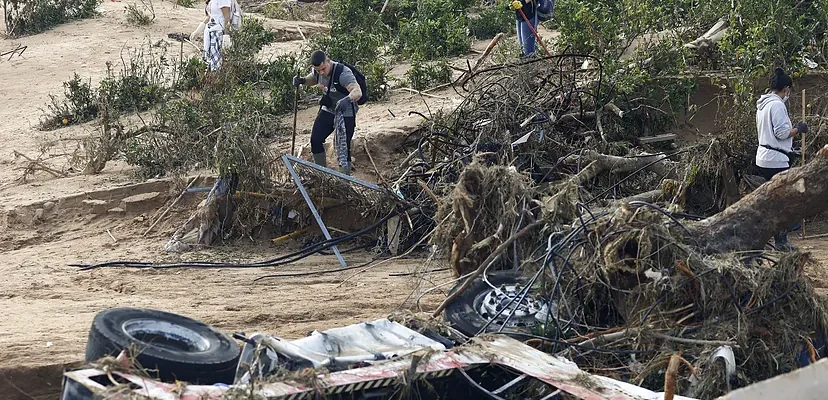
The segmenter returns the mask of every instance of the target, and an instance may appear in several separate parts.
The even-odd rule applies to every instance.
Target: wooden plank
[[[647,137],[639,137],[640,142],[645,144],[649,143],[653,143],[674,140],[679,137],[675,134],[663,134],[655,136]]]

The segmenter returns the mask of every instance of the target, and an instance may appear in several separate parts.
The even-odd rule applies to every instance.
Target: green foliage
[[[391,32],[383,22],[382,18],[379,13],[379,8],[374,8],[374,2],[370,0],[329,0],[326,7],[327,16],[331,24],[331,34],[337,36],[341,34],[351,35],[378,34],[387,35]]]
[[[276,34],[272,31],[266,28],[260,19],[248,17],[244,19],[243,26],[232,34],[233,45],[228,52],[228,59],[233,58],[253,58],[266,45],[270,44],[276,40]]]
[[[823,57],[825,55],[810,51],[808,46],[824,43],[828,18],[825,1],[777,1],[764,0],[751,2],[739,2],[735,11],[739,16],[730,18],[731,28],[720,44],[721,59],[729,66],[743,69],[755,78],[763,78],[770,75],[774,68],[780,66],[791,72],[806,68],[802,57],[807,55],[812,58]]]
[[[125,11],[127,22],[132,25],[142,26],[151,24],[154,20],[156,16],[154,10],[151,0],[149,3],[142,2],[142,4],[139,8],[138,4],[131,4],[125,7]]]
[[[671,40],[678,45],[688,42],[703,34],[721,18],[725,17],[730,26],[724,38],[705,57],[713,57],[717,66],[756,78],[763,78],[779,65],[789,71],[798,71],[804,68],[803,56],[818,59],[825,58],[819,45],[825,42],[827,13],[825,1],[771,0],[740,1],[732,3],[713,0],[688,1],[684,0],[659,1],[655,0],[559,0],[556,4],[556,19],[560,26],[561,38],[560,45],[573,51],[591,53],[609,61],[619,58],[635,39],[645,34],[661,33],[661,39]],[[679,65],[685,69],[701,61],[695,54],[689,54]],[[677,27],[690,27],[686,31],[674,29]],[[651,46],[646,43],[642,47],[646,48]]]
[[[626,129],[636,131],[666,129],[682,109],[697,83],[692,70],[711,69],[730,71],[729,85],[736,93],[721,108],[726,115],[728,131],[737,130],[739,135],[745,135],[743,124],[753,128],[749,118],[743,117],[756,112],[751,100],[757,82],[765,82],[773,69],[780,66],[796,77],[806,70],[804,58],[826,62],[822,47],[825,42],[825,25],[828,15],[824,1],[770,0],[738,1],[734,3],[711,0],[557,0],[555,18],[560,30],[559,49],[598,56],[603,60],[606,86],[604,102],[612,101],[624,110],[637,110],[637,114],[626,114],[639,121],[639,126],[630,126],[630,121],[625,121]],[[695,49],[684,48],[682,44],[690,42],[706,32],[723,17],[730,25],[721,41]],[[732,141],[736,151],[755,145]],[[647,109],[660,111],[642,112]]]
[[[111,64],[107,63],[107,75],[100,83],[98,91],[100,96],[117,111],[126,112],[146,111],[151,106],[164,100],[167,90],[152,72],[143,69],[139,62],[132,60],[127,68],[121,71],[117,77],[113,72]]]
[[[296,68],[298,61],[295,56],[289,55],[283,55],[270,60],[266,63],[261,65],[260,69],[264,71],[261,79],[269,83],[269,104],[270,112],[274,114],[279,114],[288,112],[292,112],[295,99],[295,88],[292,84],[292,80],[297,72]]]
[[[5,19],[7,33],[12,36],[17,36],[42,32],[60,24],[77,19],[90,18],[97,15],[96,9],[101,0],[5,0]]]
[[[265,5],[262,10],[262,14],[269,18],[275,19],[303,21],[308,19],[309,13],[299,3],[287,2],[273,2]]]
[[[428,62],[414,61],[406,75],[409,85],[416,90],[423,90],[443,84],[451,82],[451,71],[447,64],[443,61]]]
[[[411,18],[411,17],[416,11],[419,0],[396,0],[394,1],[389,1],[384,12],[381,14],[382,23],[384,24],[395,34],[399,33],[400,21]],[[373,0],[372,7],[375,10],[381,10],[385,0]]]
[[[389,69],[387,65],[379,61],[376,60],[362,65],[363,66],[357,65],[361,72],[365,75],[369,98],[372,102],[382,100],[388,94],[389,86]]]
[[[64,82],[64,91],[66,98],[66,109],[69,113],[59,112],[55,116],[60,116],[67,119],[68,123],[77,122],[84,122],[92,119],[96,117],[98,112],[98,108],[95,97],[96,93],[91,86],[91,79],[85,82],[81,78],[76,72],[70,81]]]
[[[311,49],[322,49],[332,60],[342,60],[358,66],[375,61],[380,58],[380,47],[384,41],[381,35],[375,34],[363,34],[359,35],[331,35],[317,36],[311,40]]]
[[[320,38],[314,43],[319,47],[326,48],[332,53],[344,59],[363,61],[375,61],[387,45],[398,54],[430,60],[464,54],[470,49],[471,38],[467,35],[468,19],[465,14],[472,2],[467,0],[402,0],[389,3],[384,13],[380,14],[384,0],[330,0],[327,5],[328,18],[331,22],[330,37]]]
[[[194,56],[184,61],[181,67],[179,76],[174,88],[181,90],[189,90],[198,87],[202,81],[203,77],[204,77],[207,66],[206,62],[199,56]]]
[[[259,19],[251,18],[246,18],[242,27],[232,34],[233,45],[225,54],[224,62],[217,75],[221,77],[220,82],[228,89],[235,86],[250,82],[260,82],[264,80],[264,74],[268,71],[262,68],[256,57],[264,46],[273,42],[276,38],[275,33],[267,29]]]
[[[484,7],[480,10],[478,15],[469,19],[469,30],[472,35],[479,39],[491,39],[499,33],[513,34],[516,30],[516,23],[514,13],[507,10],[508,0],[497,0],[493,6]]]
[[[396,40],[396,48],[400,53],[413,58],[432,60],[446,57],[457,56],[467,53],[470,49],[471,39],[467,34],[468,22],[465,10],[460,4],[438,0],[420,0],[417,5],[417,9],[411,17],[400,22],[399,35]]]
[[[77,73],[71,80],[64,82],[64,97],[62,101],[53,96],[41,124],[42,129],[47,130],[67,125],[86,122],[98,118],[104,103],[110,111],[117,113],[145,111],[155,104],[164,101],[169,91],[164,85],[164,77],[159,64],[144,62],[143,53],[139,53],[130,60],[119,73],[113,72],[112,64],[107,62],[107,74],[100,82],[97,88],[91,87],[91,80],[84,81]]]
[[[183,7],[192,8],[197,4],[201,5],[203,2],[196,0],[175,0],[175,4]]]

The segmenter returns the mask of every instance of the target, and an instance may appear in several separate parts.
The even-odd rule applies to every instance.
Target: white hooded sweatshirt
[[[788,156],[781,152],[763,147],[765,145],[788,152],[792,150],[793,139],[789,137],[792,126],[785,103],[777,94],[771,93],[761,96],[757,103],[756,123],[758,130],[758,145],[756,156],[756,166],[766,168],[786,168],[790,167]]]

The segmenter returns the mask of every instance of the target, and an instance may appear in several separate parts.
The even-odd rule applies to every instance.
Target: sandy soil
[[[105,1],[99,18],[69,23],[37,35],[0,41],[0,52],[22,45],[28,46],[23,56],[0,61],[0,74],[4,77],[3,94],[0,98],[0,143],[0,205],[0,306],[5,312],[0,324],[0,398],[9,399],[56,399],[63,367],[82,360],[88,329],[94,314],[107,308],[122,306],[155,308],[191,316],[227,331],[268,332],[289,338],[300,337],[312,331],[384,317],[399,308],[417,286],[412,277],[390,277],[389,273],[408,272],[423,266],[423,258],[403,259],[372,269],[342,284],[354,272],[254,281],[257,276],[277,272],[309,272],[339,267],[334,257],[314,256],[280,269],[149,270],[105,269],[82,272],[66,264],[125,259],[146,260],[173,259],[248,260],[270,258],[301,246],[298,242],[282,245],[243,244],[179,256],[166,255],[161,248],[174,230],[192,211],[200,198],[188,197],[147,239],[141,236],[156,212],[182,187],[166,182],[136,185],[130,167],[114,161],[98,176],[84,176],[67,169],[66,158],[57,158],[49,163],[70,176],[57,179],[47,173],[37,173],[25,183],[17,182],[25,161],[13,155],[16,151],[36,158],[43,143],[59,137],[69,139],[85,137],[97,128],[94,123],[73,126],[50,133],[36,129],[51,94],[61,95],[63,83],[76,73],[95,82],[105,74],[106,62],[120,63],[121,55],[160,40],[168,41],[167,33],[192,32],[200,17],[201,10],[178,7],[155,0],[156,22],[146,27],[129,27],[122,12],[127,2]],[[420,121],[408,111],[427,112],[425,104],[433,111],[458,103],[444,94],[424,98],[402,91],[392,93],[391,101],[369,105],[360,111],[355,146],[355,175],[368,179],[377,177],[363,150],[368,146],[380,169],[391,166],[399,137]],[[267,26],[283,34],[281,40],[266,49],[265,54],[296,51],[303,43],[296,27],[300,26],[304,36],[325,30],[324,23],[267,20]],[[307,143],[315,108],[300,111],[297,144]],[[124,212],[109,212],[130,195],[156,193],[150,200],[130,201]],[[369,260],[369,254],[353,254],[347,259],[353,265]],[[434,307],[440,299],[440,295],[424,298],[424,305]],[[276,145],[281,150],[289,149],[290,141]],[[82,201],[91,199],[104,201],[104,205]],[[184,56],[196,51],[187,44]]]
[[[127,165],[112,161],[100,175],[86,176],[66,170],[65,159],[56,159],[52,165],[70,176],[58,179],[40,172],[24,184],[17,183],[24,161],[14,156],[14,150],[36,158],[43,143],[58,136],[69,139],[83,137],[97,128],[93,123],[61,129],[58,133],[39,131],[36,127],[51,94],[60,95],[63,83],[75,73],[96,81],[105,73],[105,62],[119,63],[122,54],[167,38],[168,33],[192,31],[200,18],[201,10],[175,7],[170,3],[155,0],[157,22],[147,27],[128,26],[123,11],[126,2],[104,1],[100,18],[69,23],[38,35],[0,41],[0,53],[20,45],[29,46],[23,56],[0,60],[3,89],[0,98],[0,143],[0,277],[0,308],[4,310],[0,325],[0,399],[56,399],[63,367],[82,360],[88,329],[94,314],[107,308],[122,306],[155,308],[191,316],[227,331],[268,332],[292,339],[312,331],[383,317],[402,306],[419,282],[412,277],[393,277],[388,274],[423,269],[424,258],[403,259],[377,267],[343,283],[353,272],[252,281],[260,275],[277,272],[308,272],[337,268],[334,257],[315,256],[279,269],[192,269],[158,270],[112,269],[80,271],[66,264],[126,259],[143,260],[209,259],[214,260],[252,260],[269,258],[299,247],[298,241],[282,246],[243,243],[180,256],[163,253],[163,245],[177,226],[189,215],[200,198],[188,197],[148,238],[141,237],[157,210],[181,190],[181,182],[136,183]],[[354,147],[355,175],[372,181],[377,176],[365,153],[367,147],[381,170],[397,164],[400,138],[420,121],[418,116],[408,116],[409,111],[432,112],[459,103],[450,90],[423,97],[403,91],[394,91],[389,102],[369,104],[360,111]],[[323,23],[269,20],[268,26],[283,33],[281,41],[265,48],[264,55],[296,51],[303,43],[296,26],[306,35],[326,29]],[[316,109],[311,108],[300,111],[297,144],[306,144]],[[819,259],[828,260],[828,238],[805,242]],[[820,285],[828,287],[828,275],[821,268],[811,274]],[[424,298],[424,307],[434,307],[441,299],[440,293]],[[366,253],[349,256],[349,264],[361,263],[370,257]],[[129,196],[157,193],[139,202]],[[276,145],[282,152],[290,147],[289,141]],[[439,274],[430,278],[440,282],[449,278]],[[487,43],[475,43],[474,49],[481,51]],[[394,74],[403,74],[405,65],[394,69]],[[194,48],[185,45],[185,54],[194,54]]]

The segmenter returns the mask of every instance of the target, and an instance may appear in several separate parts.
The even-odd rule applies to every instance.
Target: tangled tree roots
[[[524,77],[511,76],[502,70],[488,69],[468,81],[476,84],[462,104],[452,113],[429,122],[414,154],[418,154],[435,193],[448,193],[434,219],[439,224],[431,242],[449,254],[449,264],[457,277],[473,271],[471,277],[504,268],[522,268],[535,297],[545,299],[549,312],[546,320],[525,334],[530,344],[570,358],[583,368],[653,389],[712,399],[733,389],[789,371],[825,354],[828,317],[825,306],[801,271],[812,261],[805,255],[765,252],[765,245],[772,236],[799,219],[825,211],[828,186],[828,147],[817,153],[805,167],[793,169],[760,186],[740,200],[733,160],[722,143],[714,141],[673,152],[609,141],[606,107],[585,91],[601,84],[593,75],[571,80],[557,68],[534,65]],[[431,315],[436,315],[469,283],[468,279]],[[529,226],[541,228],[512,241],[514,234]],[[517,312],[505,306],[506,320]]]
[[[496,165],[487,167],[479,157],[464,169],[457,184],[439,210],[435,219],[439,220],[448,219],[439,226],[432,239],[432,243],[446,251],[450,251],[450,262],[455,275],[460,276],[475,268],[497,244],[494,235],[507,227],[517,226],[521,221],[524,225],[534,218],[529,211],[531,204],[527,204],[527,199],[532,199],[535,188],[529,179],[514,168]]]
[[[823,345],[828,327],[828,315],[823,301],[815,296],[809,280],[801,272],[811,259],[800,253],[773,258],[757,253],[740,257],[736,255],[706,257],[683,242],[682,227],[667,227],[663,214],[646,208],[622,206],[615,213],[600,218],[569,254],[561,257],[567,260],[553,277],[554,269],[544,270],[549,287],[543,289],[558,310],[558,322],[546,325],[544,336],[555,337],[575,344],[596,346],[596,338],[615,334],[613,340],[599,340],[602,352],[591,352],[570,346],[566,351],[583,369],[622,370],[632,382],[656,389],[664,386],[664,372],[671,355],[679,353],[692,367],[692,373],[678,374],[679,392],[702,398],[712,398],[727,392],[730,385],[741,386],[787,372],[803,364],[802,357],[814,359]],[[726,344],[732,350],[739,366],[734,377],[724,380],[724,367],[712,354]]]

